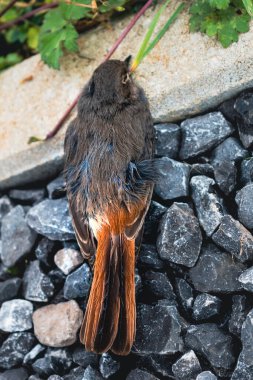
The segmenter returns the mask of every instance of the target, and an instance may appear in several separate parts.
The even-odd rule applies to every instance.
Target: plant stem
[[[39,13],[48,9],[54,8],[58,6],[60,4],[57,2],[52,2],[54,3],[46,4],[27,13],[19,17],[14,20],[7,22],[1,25],[0,26],[0,31],[2,31],[11,27],[19,23],[24,21],[29,18]]]
[[[148,0],[145,4],[133,18],[122,33],[118,39],[107,54],[104,59],[104,61],[108,60],[112,55],[129,32],[138,20],[145,12],[148,7],[152,4],[153,0]]]
[[[140,10],[133,18],[121,34],[120,36],[104,58],[104,62],[110,58],[123,40],[133,27],[138,20],[145,12],[148,7],[152,4],[153,0],[148,0],[145,4]],[[79,100],[80,94],[76,97],[76,98],[63,115],[54,128],[54,129],[47,134],[45,140],[47,140],[55,136],[69,116],[70,112],[73,110]]]
[[[1,12],[0,10],[0,17],[2,17],[15,3],[19,0],[11,0],[9,4],[4,8],[3,8]]]

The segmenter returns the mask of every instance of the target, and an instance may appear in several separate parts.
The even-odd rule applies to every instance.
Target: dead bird
[[[94,264],[93,278],[84,320],[80,332],[80,339],[88,351],[103,353],[110,349],[117,355],[128,355],[135,339],[136,321],[135,284],[135,253],[140,245],[144,220],[151,200],[155,175],[153,152],[154,131],[149,105],[143,90],[136,84],[129,71],[129,57],[125,61],[111,60],[102,63],[94,72],[90,80],[83,90],[78,103],[78,113],[67,129],[65,140],[65,173],[68,201],[77,240],[84,257]]]

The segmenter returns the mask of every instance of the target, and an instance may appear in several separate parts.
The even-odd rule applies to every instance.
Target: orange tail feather
[[[94,270],[94,276],[89,298],[84,319],[80,333],[80,340],[85,345],[86,350],[100,353],[105,352],[112,348],[113,352],[122,355],[128,354],[132,346],[135,335],[135,284],[134,280],[135,256],[135,252],[134,241],[130,241],[123,235],[112,236],[108,226],[103,226],[98,237],[98,245]]]

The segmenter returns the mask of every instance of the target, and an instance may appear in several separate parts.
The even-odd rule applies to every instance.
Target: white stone
[[[64,248],[60,250],[55,254],[54,259],[56,266],[66,275],[67,275],[83,263],[84,259],[80,252],[74,249],[70,248]]]
[[[33,307],[32,303],[26,300],[18,299],[13,300],[4,302],[1,307],[0,312],[0,330],[7,332],[19,332],[28,330],[32,328],[32,319]]]

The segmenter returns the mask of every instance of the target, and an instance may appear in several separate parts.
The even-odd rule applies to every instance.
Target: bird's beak
[[[130,63],[132,58],[132,55],[129,55],[124,61],[126,64],[129,70],[130,67]]]

